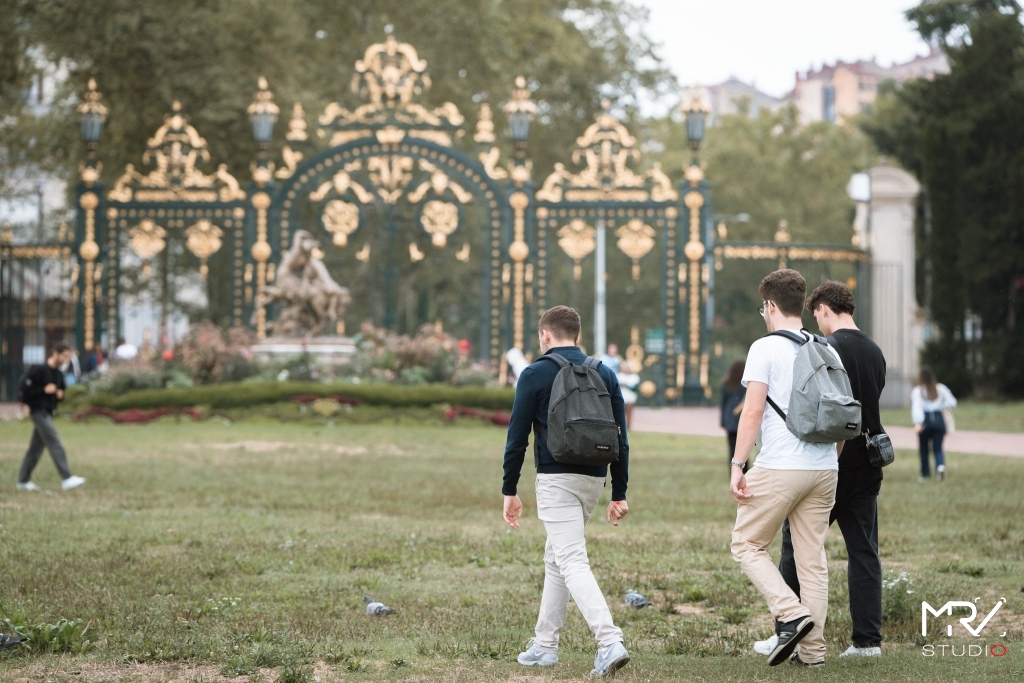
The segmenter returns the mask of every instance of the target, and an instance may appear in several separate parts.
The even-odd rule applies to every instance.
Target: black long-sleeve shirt
[[[24,401],[29,407],[31,411],[44,410],[52,414],[56,411],[58,400],[56,394],[45,394],[45,386],[53,382],[59,390],[65,390],[65,383],[64,376],[60,368],[51,368],[48,364],[44,363],[30,368],[26,374],[23,393]]]
[[[548,360],[538,360],[526,368],[518,378],[515,400],[509,426],[504,459],[504,473],[502,491],[504,495],[515,495],[531,431],[534,433],[538,473],[573,473],[604,478],[608,472],[607,466],[591,467],[557,463],[548,450],[546,440],[538,435],[546,434],[549,403],[552,385],[560,369],[558,365]],[[624,403],[616,374],[603,363],[597,370],[610,394],[614,418],[620,428],[619,459],[610,466],[612,479],[612,500],[626,500],[629,452]],[[548,353],[557,353],[578,366],[585,361],[586,356],[577,346],[551,348]]]

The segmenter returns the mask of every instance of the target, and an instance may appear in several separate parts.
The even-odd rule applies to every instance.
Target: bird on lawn
[[[625,604],[636,609],[640,609],[653,604],[650,600],[632,589],[629,589],[625,597]]]
[[[394,610],[380,602],[375,601],[371,596],[364,596],[364,602],[366,605],[366,611],[369,616],[386,616],[392,614]]]

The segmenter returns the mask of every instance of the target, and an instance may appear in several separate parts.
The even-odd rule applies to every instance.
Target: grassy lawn
[[[505,681],[581,679],[591,670],[594,642],[574,607],[564,634],[558,667],[544,671],[523,670],[513,659],[532,632],[542,581],[543,530],[534,513],[530,467],[522,491],[527,513],[522,529],[511,533],[500,520],[503,429],[476,423],[324,426],[210,422],[195,424],[170,420],[145,426],[59,423],[75,472],[90,479],[85,489],[62,495],[50,460],[42,461],[35,480],[53,494],[16,493],[13,484],[29,432],[26,423],[0,426],[0,617],[26,627],[79,619],[90,626],[83,637],[75,627],[37,637],[65,654],[22,651],[0,655],[0,682],[114,681],[299,683],[386,680]],[[880,502],[882,562],[890,580],[905,572],[913,585],[898,580],[886,592],[885,658],[872,661],[839,660],[850,634],[844,544],[834,528],[826,548],[831,566],[828,664],[815,671],[768,667],[748,646],[772,630],[765,605],[731,559],[728,548],[735,509],[727,492],[723,439],[636,434],[633,438],[631,514],[618,530],[595,519],[588,536],[592,562],[634,657],[619,681],[779,681],[1019,681],[1024,675],[1024,530],[1021,524],[1023,472],[1017,459],[952,455],[947,483],[916,484],[916,455],[905,451],[887,471]],[[1009,600],[976,642],[1007,644],[1006,657],[923,657],[923,643],[966,645],[968,637],[947,638],[938,624],[927,639],[920,635],[920,599],[934,604],[977,598],[985,615],[1001,596]],[[371,595],[396,608],[394,616],[376,619],[365,616],[362,596]],[[653,598],[656,607],[632,612],[621,601],[628,587]]]
[[[1008,402],[1004,403],[984,402],[966,400],[959,403],[953,411],[957,429],[973,431],[1024,432],[1024,402]],[[909,408],[883,409],[881,415],[883,424],[895,426],[913,426]]]

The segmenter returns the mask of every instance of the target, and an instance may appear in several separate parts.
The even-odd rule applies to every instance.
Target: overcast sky
[[[882,65],[905,61],[929,50],[902,13],[919,3],[911,0],[635,0],[635,4],[649,8],[651,17],[646,32],[661,46],[660,53],[682,84],[717,84],[733,75],[777,97],[794,88],[795,72],[840,60],[875,59]]]

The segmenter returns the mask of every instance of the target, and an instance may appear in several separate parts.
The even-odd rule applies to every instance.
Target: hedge
[[[88,405],[116,410],[170,408],[182,408],[202,405],[214,408],[238,408],[285,401],[294,396],[308,395],[351,397],[369,405],[400,407],[425,407],[438,404],[448,404],[496,410],[510,410],[514,399],[514,388],[457,387],[439,384],[411,386],[339,384],[325,384],[313,382],[286,382],[266,381],[221,384],[186,388],[139,390],[118,395],[101,393],[90,394],[86,400]]]

